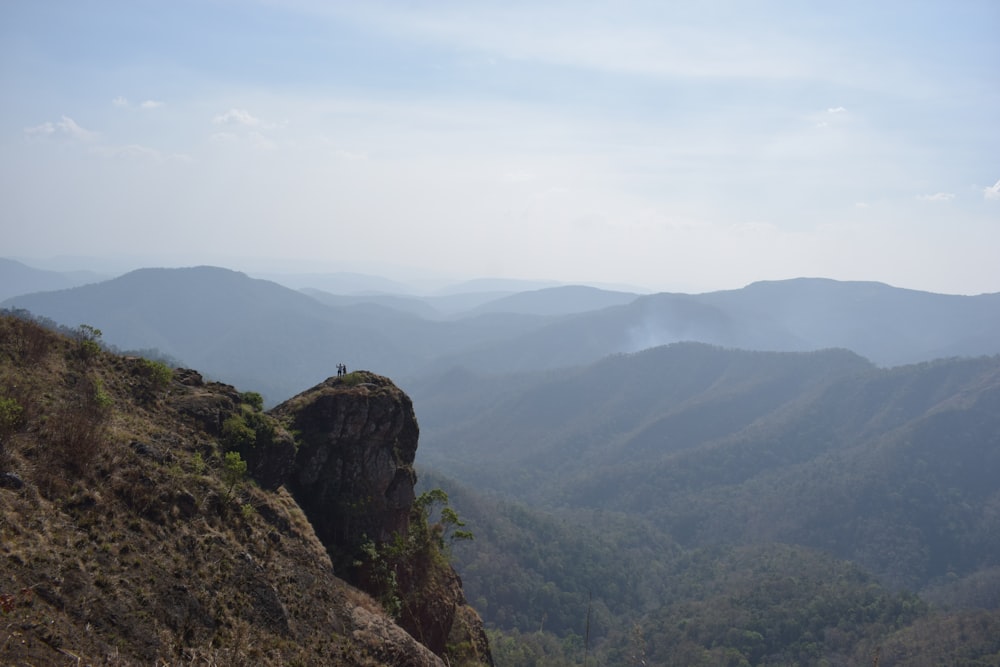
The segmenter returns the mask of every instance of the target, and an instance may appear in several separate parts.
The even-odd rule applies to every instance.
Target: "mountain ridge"
[[[969,297],[930,294],[867,283],[843,283],[821,279],[757,283],[741,290],[696,295],[667,293],[638,295],[564,287],[505,297],[501,302],[478,303],[463,315],[432,316],[416,301],[398,302],[383,296],[345,298],[312,296],[217,266],[183,269],[147,269],[69,291],[45,292],[5,300],[3,307],[26,310],[74,328],[83,322],[102,329],[108,342],[124,349],[157,349],[211,375],[239,385],[259,387],[269,402],[275,403],[323,379],[315,369],[343,363],[377,369],[404,382],[457,365],[478,372],[503,373],[589,364],[609,354],[635,351],[677,341],[695,341],[735,348],[780,351],[797,351],[839,347],[849,348],[883,366],[941,357],[1000,353],[1000,293]],[[582,302],[597,308],[575,313],[581,306],[559,296],[570,293],[590,295]],[[520,312],[478,312],[474,309],[505,310],[509,303],[521,303]],[[253,357],[268,366],[251,373],[244,361]],[[627,302],[604,306],[603,298]]]

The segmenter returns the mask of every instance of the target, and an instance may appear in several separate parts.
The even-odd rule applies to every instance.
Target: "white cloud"
[[[938,193],[926,195],[920,195],[916,198],[921,201],[934,202],[945,202],[950,201],[956,197],[953,193],[939,192]]]
[[[127,107],[129,104],[128,100],[122,96],[118,96],[112,100],[112,105],[120,107]]]
[[[97,137],[97,133],[84,129],[71,118],[67,116],[62,116],[60,121],[54,122],[46,122],[29,128],[25,128],[24,133],[30,137],[42,137],[61,136],[80,141],[91,141]]]
[[[984,188],[983,193],[985,199],[994,200],[1000,200],[1000,180],[998,180],[993,186]]]
[[[814,112],[810,117],[813,121],[816,128],[828,128],[836,126],[842,126],[850,122],[850,117],[846,108],[841,105],[836,107],[830,107],[821,112]]]
[[[55,125],[49,121],[41,124],[24,129],[24,134],[30,137],[52,136],[55,132]]]
[[[140,107],[144,109],[152,109],[162,107],[164,104],[164,102],[155,100],[146,100],[141,103]]]
[[[250,127],[255,127],[260,125],[261,121],[257,118],[251,115],[247,110],[233,108],[223,114],[216,115],[213,119],[213,124],[232,125],[242,125]]]

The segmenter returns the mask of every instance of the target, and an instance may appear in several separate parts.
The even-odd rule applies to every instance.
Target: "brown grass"
[[[360,604],[374,612],[379,606],[335,577],[327,555],[302,512],[283,488],[271,493],[245,483],[229,499],[220,476],[216,440],[172,408],[173,402],[193,389],[175,382],[156,388],[156,379],[141,371],[141,362],[105,353],[80,356],[78,342],[59,337],[30,322],[0,316],[0,397],[12,398],[24,406],[23,417],[4,437],[0,473],[12,473],[24,483],[21,488],[0,488],[0,664],[187,665],[240,665],[331,664],[373,664],[366,647],[350,639],[351,609]]]

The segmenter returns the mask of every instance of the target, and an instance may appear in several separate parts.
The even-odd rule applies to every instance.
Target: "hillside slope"
[[[112,355],[99,349],[95,331],[82,329],[75,340],[56,335],[26,320],[0,318],[0,608],[4,622],[0,635],[0,664],[111,664],[408,665],[490,664],[488,647],[458,633],[440,656],[413,638],[370,596],[345,581],[330,561],[331,546],[317,537],[312,525],[336,508],[319,506],[306,513],[284,484],[286,477],[308,475],[309,463],[297,460],[298,443],[280,421],[260,411],[259,397],[139,358]],[[347,415],[367,411],[368,399],[347,386],[342,401]],[[396,389],[382,379],[384,401],[412,410]],[[464,624],[479,622],[471,610],[458,613]],[[351,419],[359,428],[370,429],[373,422]],[[405,515],[400,530],[412,527]],[[333,440],[329,452],[341,451]]]
[[[1000,494],[993,471],[1000,469],[1000,357],[944,360],[884,370],[846,351],[802,353],[747,352],[686,343],[610,358],[582,368],[495,378],[455,373],[414,384],[410,391],[423,416],[425,464],[467,483],[543,507],[612,511],[648,519],[686,547],[778,541],[817,548],[858,563],[891,583],[920,588],[941,577],[971,575],[980,568],[999,566],[997,532],[989,528]]]

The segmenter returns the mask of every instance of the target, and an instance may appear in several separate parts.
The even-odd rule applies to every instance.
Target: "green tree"
[[[247,472],[247,463],[242,458],[238,452],[230,451],[225,454],[223,464],[222,475],[224,483],[228,486],[227,493],[227,499],[231,498],[236,486],[242,482]]]

